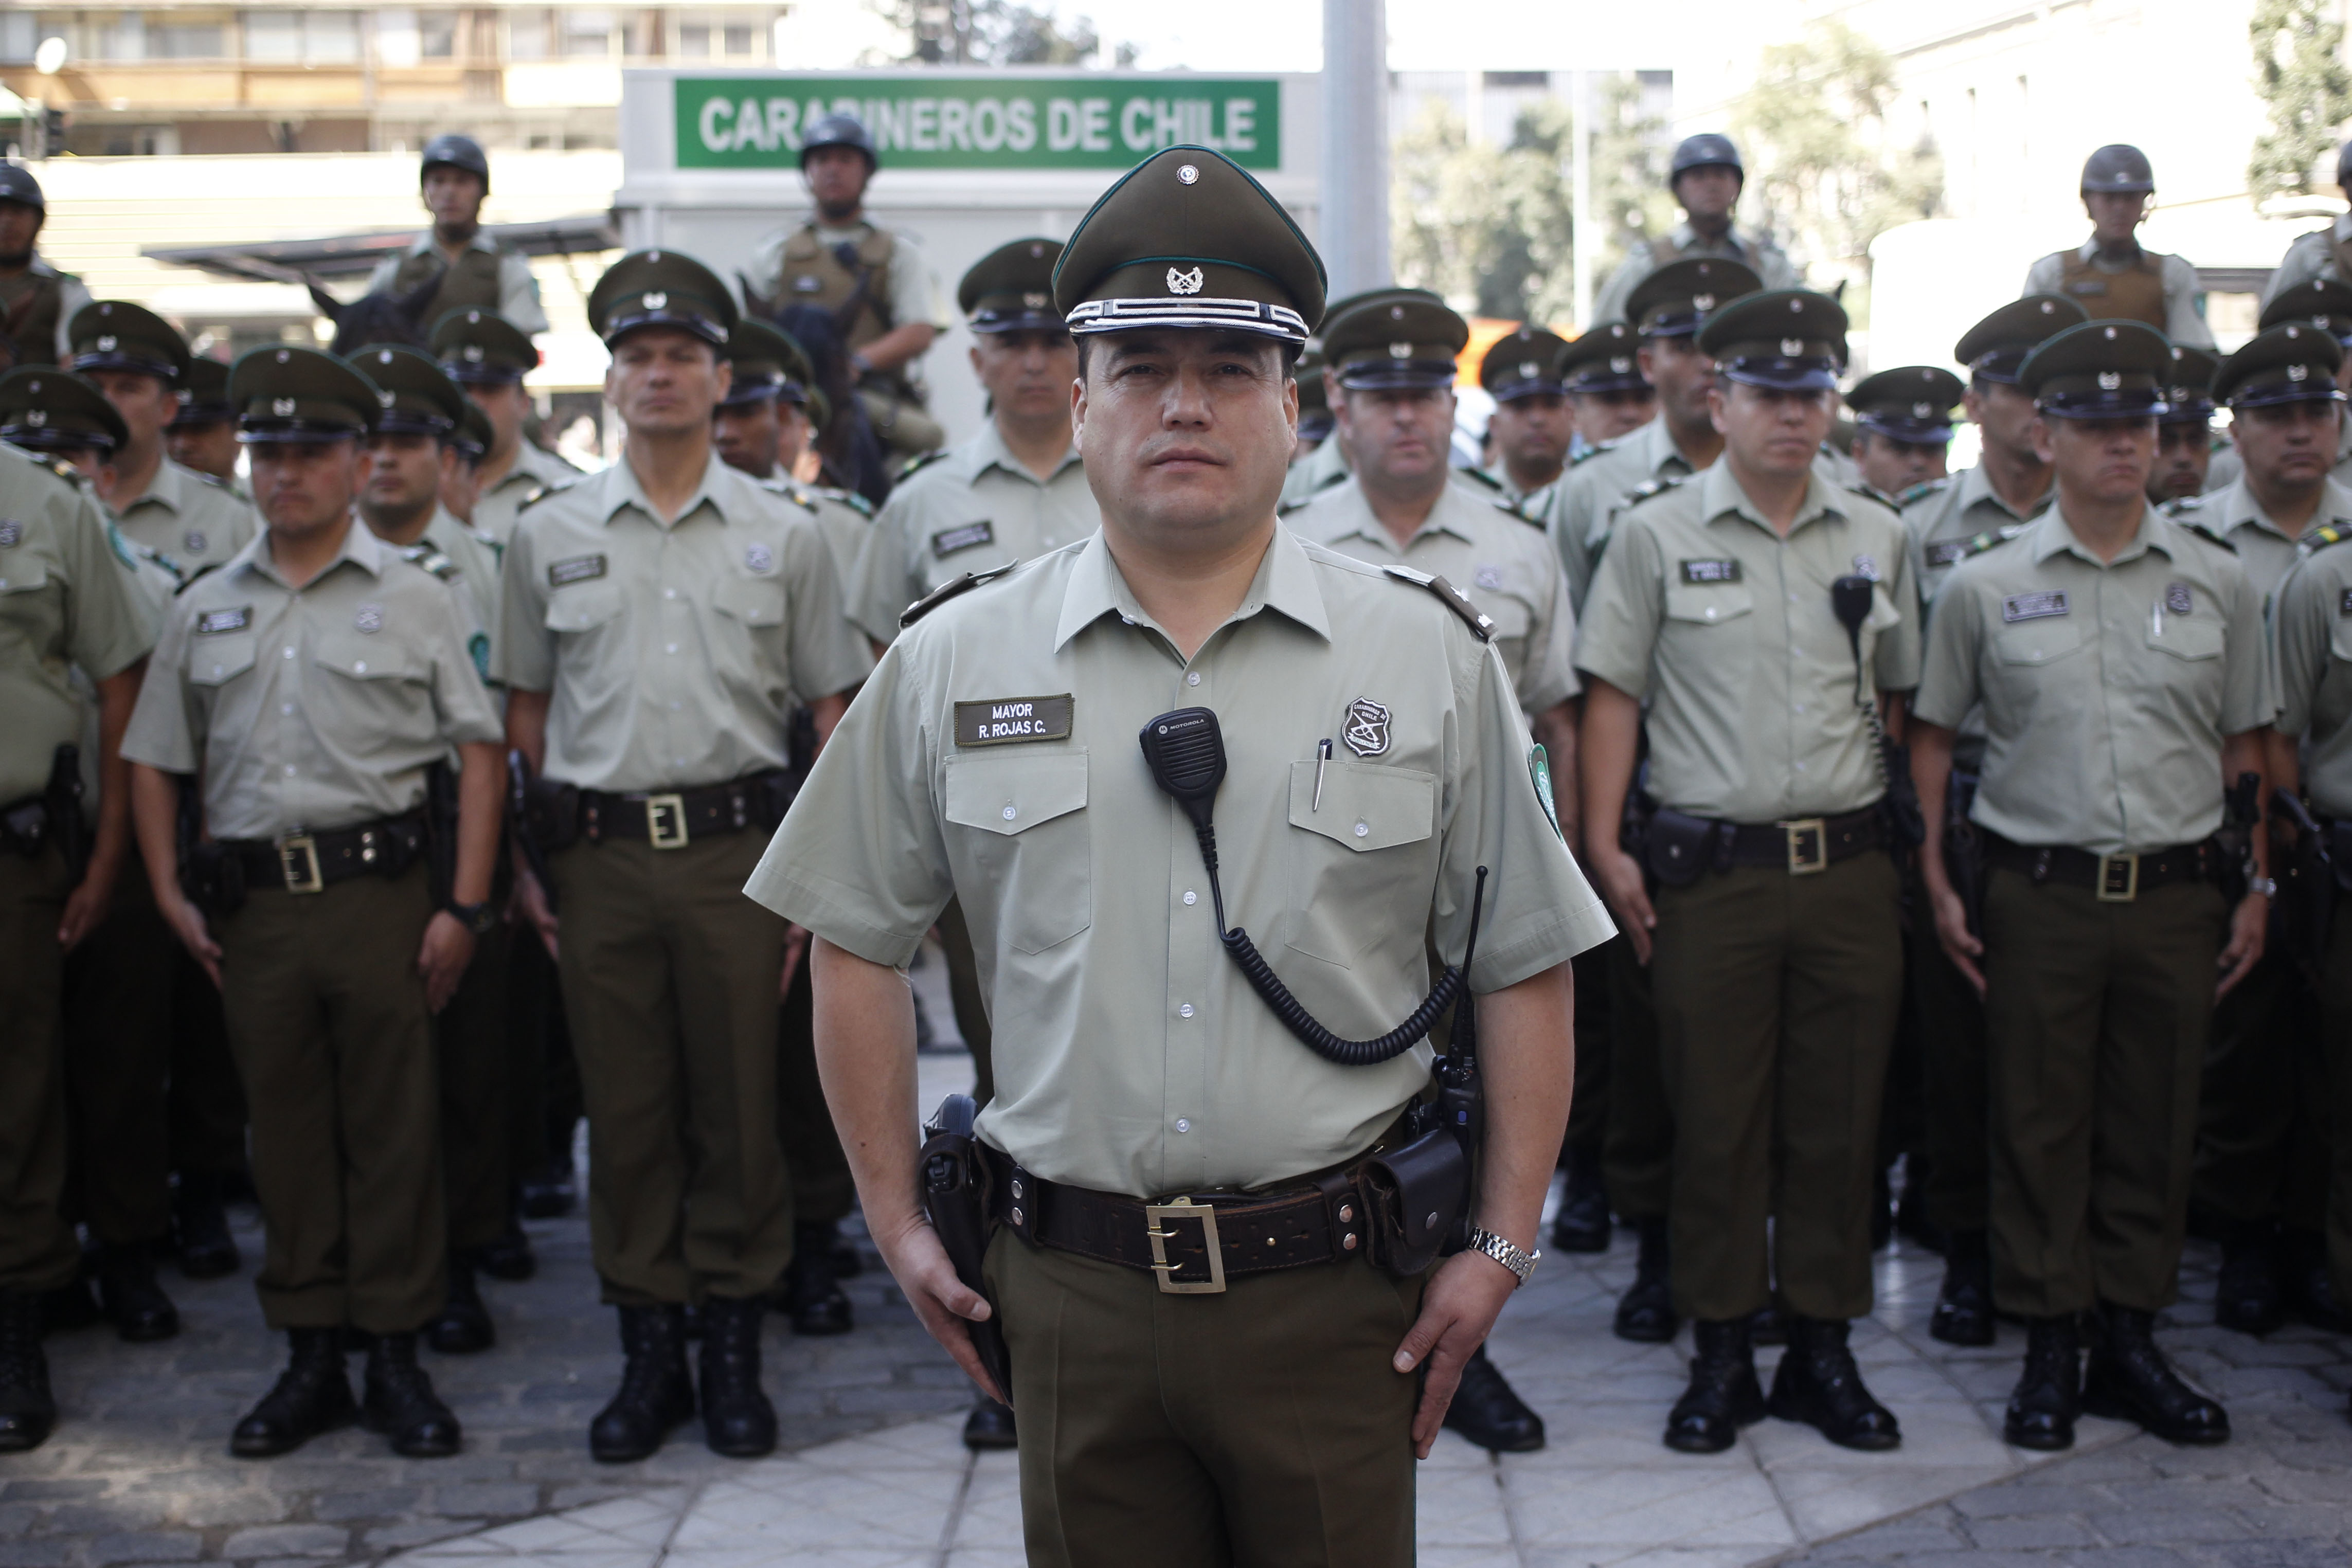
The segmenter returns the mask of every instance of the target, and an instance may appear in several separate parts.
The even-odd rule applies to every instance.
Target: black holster
[[[989,1172],[973,1129],[979,1106],[971,1095],[952,1094],[943,1100],[926,1131],[917,1169],[925,1210],[961,1283],[986,1299],[982,1265],[993,1228],[989,1200]],[[985,1322],[964,1322],[978,1357],[1007,1404],[1012,1401],[1009,1354],[999,1319],[993,1314]]]
[[[1908,747],[1882,739],[1882,761],[1888,787],[1881,803],[1890,833],[1890,841],[1898,862],[1904,861],[1925,841],[1927,829],[1911,767]]]
[[[244,904],[247,892],[241,860],[226,847],[204,836],[204,811],[200,787],[193,775],[177,778],[177,806],[175,821],[179,881],[183,893],[198,910],[214,919],[226,918],[236,914]]]
[[[1945,804],[1942,841],[1948,879],[1965,907],[1969,932],[1980,939],[1987,865],[1982,837],[1969,817],[1977,785],[1977,777],[1955,770],[1950,776]]]
[[[79,883],[87,871],[90,844],[81,809],[83,783],[78,746],[69,743],[58,745],[53,755],[53,766],[43,797],[52,834],[74,883]]]
[[[1444,1125],[1432,1125],[1396,1148],[1367,1157],[1361,1168],[1361,1188],[1370,1211],[1368,1231],[1373,1263],[1393,1275],[1419,1275],[1460,1239],[1457,1234],[1470,1198],[1471,1163],[1462,1139]]]
[[[432,900],[436,910],[454,902],[459,831],[459,799],[456,771],[446,759],[428,766],[426,776],[425,830]]]

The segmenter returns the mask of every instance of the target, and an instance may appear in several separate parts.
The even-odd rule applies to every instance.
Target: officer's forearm
[[[870,1231],[884,1247],[922,1221],[915,1170],[919,1150],[915,1018],[910,989],[903,975],[816,937],[812,941],[813,1026],[821,1084],[851,1169]]]
[[[1584,826],[1588,856],[1599,846],[1614,846],[1618,841],[1625,800],[1633,778],[1639,737],[1640,708],[1637,699],[1602,680],[1590,679],[1578,745],[1582,802],[1580,814]]]
[[[131,766],[121,758],[121,746],[139,695],[146,661],[142,660],[125,670],[97,683],[100,719],[100,793],[99,810],[88,875],[109,886],[118,873],[131,841]]]
[[[493,871],[504,806],[505,762],[503,748],[493,742],[462,744],[460,747],[457,852],[451,896],[459,904],[475,904],[489,900]]]
[[[156,904],[169,909],[181,895],[177,873],[177,784],[175,777],[146,764],[129,764],[131,805],[133,825]]]
[[[1943,827],[1954,744],[1954,730],[1914,719],[1910,727],[1910,743],[1915,783],[1926,834],[1918,849],[1922,879],[1932,893],[1949,892],[1949,882],[1943,853]]]
[[[928,351],[937,336],[937,329],[928,322],[910,322],[903,324],[865,346],[858,354],[873,371],[886,372],[898,370],[908,362]]]
[[[2263,732],[2266,779],[2270,791],[2284,790],[2300,794],[2301,789],[2299,757],[2295,739],[2273,728]]]
[[[1480,1064],[1484,1079],[1486,1124],[1476,1223],[1527,1249],[1534,1251],[1544,1202],[1570,1113],[1575,1067],[1572,972],[1565,961],[1525,980],[1479,998]]]
[[[534,777],[543,771],[547,717],[552,694],[509,687],[506,723],[508,747],[520,752]]]

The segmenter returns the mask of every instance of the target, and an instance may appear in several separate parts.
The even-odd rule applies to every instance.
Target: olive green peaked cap
[[[1339,386],[1351,391],[1451,385],[1456,375],[1456,359],[1468,341],[1468,323],[1434,294],[1422,289],[1391,288],[1359,296],[1326,319],[1320,341]]]
[[[239,411],[239,439],[248,444],[324,443],[360,437],[373,426],[382,408],[378,389],[361,371],[341,359],[321,350],[289,345],[254,350],[240,357],[230,371],[229,400]]]
[[[518,382],[541,363],[541,355],[528,334],[496,312],[478,308],[463,308],[446,312],[435,322],[430,334],[430,349],[450,378],[461,383],[503,383]]]
[[[2288,322],[2262,332],[2221,362],[2210,382],[2211,392],[2233,409],[2269,406],[2298,402],[2342,402],[2336,377],[2345,354],[2332,332],[2308,322]]]
[[[1053,272],[1064,248],[1060,241],[1034,236],[1009,242],[982,258],[962,276],[958,291],[958,303],[975,334],[1064,329],[1063,319],[1054,308]]]
[[[0,376],[0,440],[28,450],[43,452],[87,448],[110,454],[127,439],[127,428],[110,401],[94,384],[69,371],[54,367],[25,365]]]
[[[1540,326],[1524,323],[1487,347],[1480,365],[1480,383],[1499,403],[1543,394],[1561,395],[1566,390],[1561,379],[1561,361],[1570,345],[1566,340]]]
[[[462,423],[469,400],[431,358],[413,348],[376,344],[360,351],[352,361],[376,387],[380,411],[373,429],[379,432],[427,434],[442,440],[453,436]]]
[[[96,370],[125,371],[152,376],[181,386],[191,354],[183,334],[152,311],[132,302],[109,299],[88,303],[74,314],[68,327],[72,353],[71,367],[77,373]]]
[[[229,423],[236,417],[227,397],[228,365],[207,356],[192,356],[181,382],[181,406],[170,423],[173,428]]]
[[[2162,415],[2166,407],[2166,382],[2172,370],[2171,342],[2153,327],[2135,320],[2089,320],[2063,330],[2039,345],[2019,368],[2018,382],[2045,416],[2078,418],[2134,418]]]

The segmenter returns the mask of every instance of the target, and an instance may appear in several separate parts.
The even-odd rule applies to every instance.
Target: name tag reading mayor
[[[955,706],[955,731],[958,747],[976,747],[1003,744],[1065,740],[1070,737],[1074,713],[1074,695],[1066,695],[958,702]]]

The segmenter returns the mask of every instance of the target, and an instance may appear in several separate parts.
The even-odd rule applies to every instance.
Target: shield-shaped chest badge
[[[1390,748],[1390,709],[1365,697],[1358,697],[1346,709],[1347,724],[1343,732],[1344,742],[1357,756],[1369,758],[1385,753]]]

